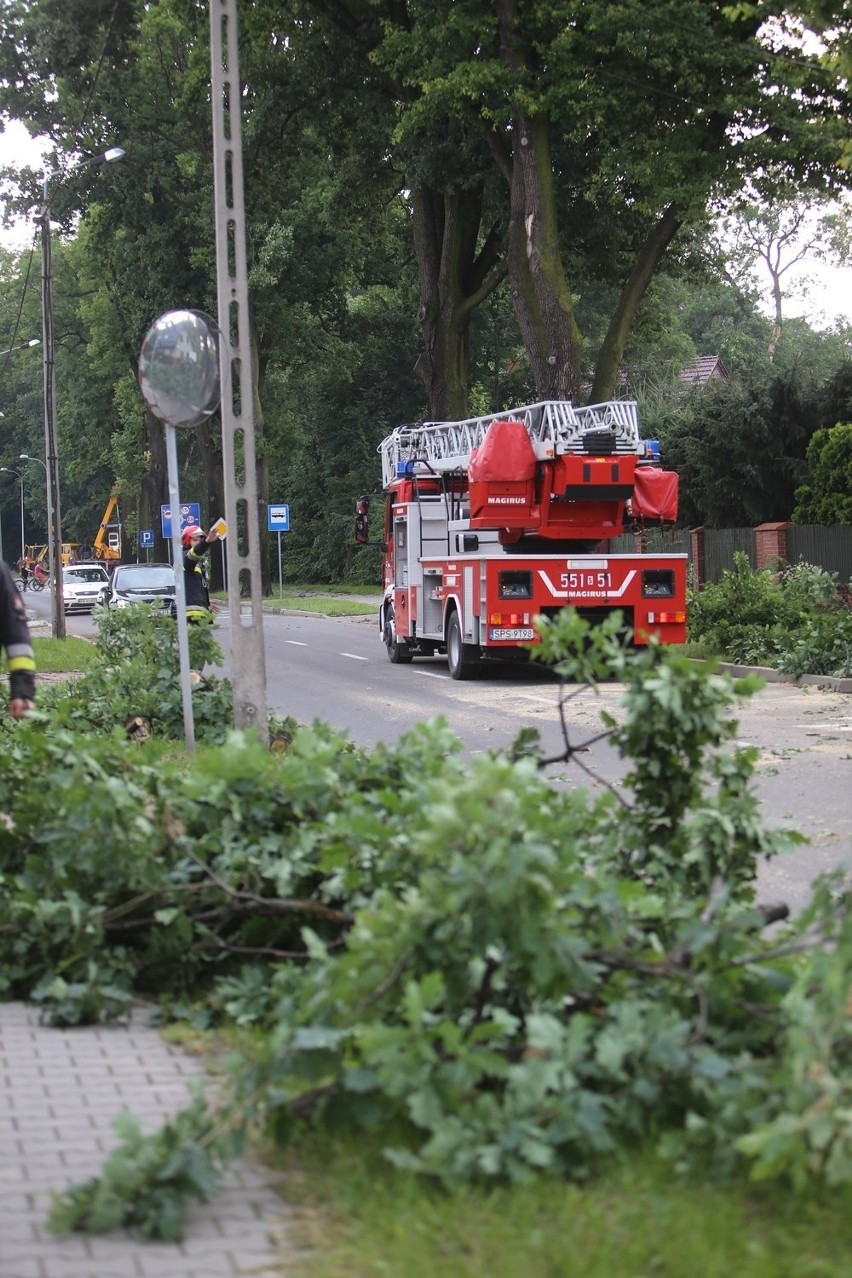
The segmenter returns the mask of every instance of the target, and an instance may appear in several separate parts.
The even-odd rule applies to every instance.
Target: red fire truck
[[[446,653],[452,678],[470,678],[485,659],[510,660],[525,657],[539,638],[533,621],[570,605],[593,622],[619,608],[639,645],[653,635],[670,644],[685,641],[686,554],[609,553],[608,542],[636,523],[674,521],[677,508],[677,475],[660,469],[658,445],[640,440],[636,404],[625,400],[578,408],[563,401],[549,401],[459,422],[428,422],[398,427],[382,443],[384,521],[382,538],[384,596],[378,617],[381,637],[392,663],[409,663],[414,657]],[[366,542],[369,495],[357,502],[356,538]]]

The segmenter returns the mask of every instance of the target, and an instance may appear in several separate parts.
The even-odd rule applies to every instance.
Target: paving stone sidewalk
[[[119,1142],[111,1122],[122,1109],[131,1112],[147,1133],[190,1100],[192,1081],[205,1075],[203,1062],[168,1044],[148,1023],[147,1009],[135,1009],[130,1025],[59,1030],[39,1025],[37,1011],[18,1003],[0,1003],[0,1278],[238,1278],[279,1278],[286,1272],[288,1208],[272,1187],[274,1173],[244,1160],[232,1167],[210,1204],[193,1205],[186,1213],[185,1237],[181,1244],[145,1243],[126,1230],[96,1237],[54,1238],[45,1229],[51,1190],[59,1191],[99,1173],[107,1152]]]

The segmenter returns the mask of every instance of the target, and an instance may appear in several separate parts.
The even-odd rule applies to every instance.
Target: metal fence
[[[721,580],[724,571],[733,568],[735,554],[742,551],[747,557],[751,567],[755,569],[757,561],[754,528],[733,528],[731,529],[706,529],[704,535],[704,581],[715,582]]]
[[[837,573],[839,581],[845,584],[852,580],[852,524],[824,526],[813,525],[801,526],[791,525],[787,530],[787,560],[792,564],[802,561],[820,566],[828,571]]]
[[[852,581],[852,524],[830,526],[804,525],[789,525],[786,530],[787,562],[794,564],[803,561],[836,573],[841,584]],[[718,582],[725,571],[733,569],[735,552],[740,551],[746,555],[752,568],[756,567],[756,541],[754,528],[734,528],[730,529],[704,529],[704,581]],[[690,530],[651,528],[643,532],[641,540],[634,534],[624,534],[608,544],[613,553],[652,553],[681,552],[690,555],[690,572],[692,568],[692,540]]]
[[[641,541],[635,534],[625,534],[612,540],[609,545],[612,551],[619,554],[643,552],[652,554],[669,553],[691,553],[691,535],[689,530],[683,530],[663,528],[648,528],[641,534]]]

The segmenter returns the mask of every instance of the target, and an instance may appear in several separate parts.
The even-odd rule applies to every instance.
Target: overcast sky
[[[798,268],[792,268],[785,280],[789,293],[785,305],[785,314],[789,316],[804,314],[814,327],[830,326],[837,317],[852,324],[852,268],[831,267],[817,262],[803,263],[799,273],[817,278],[806,305],[799,302],[793,292]],[[17,121],[7,121],[4,132],[0,136],[0,167],[41,167],[50,145],[46,139],[42,145],[31,138],[24,125]],[[18,249],[32,245],[35,227],[33,222],[20,222],[11,228],[0,226],[0,244]],[[767,282],[767,313],[772,314]]]
[[[43,163],[45,150],[50,146],[46,139],[44,149],[30,136],[23,124],[17,121],[4,121],[4,130],[0,137],[0,167],[27,167],[40,168]],[[35,224],[32,220],[17,223],[11,227],[0,225],[0,243],[7,247],[18,249],[31,246],[35,232]],[[1,212],[5,216],[5,206]]]

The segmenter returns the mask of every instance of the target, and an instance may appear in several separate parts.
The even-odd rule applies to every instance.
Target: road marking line
[[[804,729],[812,731],[852,731],[852,724],[846,725],[841,723],[830,722],[821,724],[798,724],[793,726],[799,729]]]
[[[549,698],[534,694],[517,692],[514,695],[520,700],[527,700],[537,702],[545,705],[549,708],[554,708],[557,704],[557,697]]]
[[[305,646],[303,647],[309,646],[305,643],[300,641],[286,640],[284,642],[294,646]]]
[[[449,674],[442,674],[430,671],[418,669],[415,669],[410,672],[423,677],[430,677],[445,680],[449,679]]]
[[[343,652],[339,654],[353,660],[366,662],[369,661],[369,658],[347,652]]]

